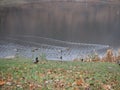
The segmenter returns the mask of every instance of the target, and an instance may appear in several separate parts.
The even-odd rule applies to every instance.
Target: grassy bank
[[[77,62],[73,61],[69,62],[51,61],[41,61],[37,64],[33,64],[31,60],[27,59],[19,58],[15,58],[17,59],[8,60],[4,59],[0,59],[0,89],[3,90],[46,90],[120,90],[120,66],[114,63],[102,62]]]

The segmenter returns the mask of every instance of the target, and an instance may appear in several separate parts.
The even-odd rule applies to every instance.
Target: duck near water
[[[39,61],[37,56],[34,61],[33,59],[33,63],[37,64]]]

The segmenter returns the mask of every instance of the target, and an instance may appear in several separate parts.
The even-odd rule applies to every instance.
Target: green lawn
[[[66,62],[54,61],[41,61],[37,64],[33,64],[32,61],[33,60],[21,58],[16,58],[14,59],[8,60],[4,59],[0,59],[0,89],[3,90],[120,90],[120,66],[114,63],[100,62],[80,62],[70,61]]]

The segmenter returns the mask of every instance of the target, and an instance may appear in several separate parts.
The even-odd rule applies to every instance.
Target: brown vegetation
[[[115,61],[115,57],[113,53],[113,50],[112,49],[108,49],[105,55],[102,59],[102,61],[109,62],[114,62]]]
[[[120,60],[120,50],[119,48],[117,54],[114,54],[113,49],[108,49],[103,57],[101,59],[100,56],[95,52],[96,53],[92,56],[88,56],[90,55],[86,56],[86,58],[82,61],[89,62],[119,62]],[[81,59],[77,58],[72,61],[81,61]]]

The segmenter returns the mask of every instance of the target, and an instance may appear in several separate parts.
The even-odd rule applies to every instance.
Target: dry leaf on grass
[[[82,76],[80,79],[76,79],[75,83],[74,81],[72,85],[72,86],[77,85],[77,86],[81,86],[85,83],[83,79],[82,80]]]
[[[6,82],[6,86],[7,85],[11,86],[12,84],[12,82]]]
[[[29,84],[29,89],[32,90],[34,89],[34,84]]]
[[[2,80],[1,82],[0,80],[0,86],[3,86],[5,83],[6,82]]]
[[[111,90],[111,85],[102,85],[103,89],[106,90]]]
[[[76,85],[79,86],[83,85],[84,81],[83,79],[78,79],[80,80],[76,80]]]

